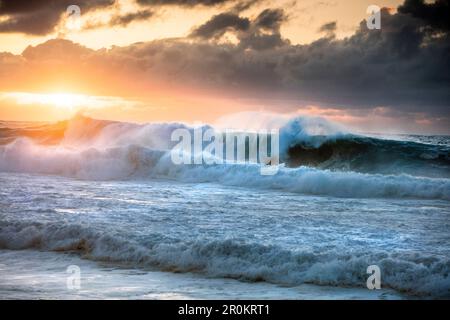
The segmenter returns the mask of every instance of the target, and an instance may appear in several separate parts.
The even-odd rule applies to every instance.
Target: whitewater
[[[179,123],[136,124],[97,120],[78,115],[70,120],[54,124],[0,122],[0,298],[43,298],[250,298],[310,299],[319,298],[450,298],[450,138],[443,136],[384,136],[355,134],[322,119],[301,118],[289,119],[280,126],[280,165],[277,175],[262,177],[258,163],[204,165],[174,165],[169,154],[175,143],[169,139],[173,130],[181,128],[193,131],[193,127]],[[77,293],[65,289],[65,269],[74,263],[82,269],[82,290]],[[381,270],[382,291],[370,291],[366,288],[367,268],[377,264]]]

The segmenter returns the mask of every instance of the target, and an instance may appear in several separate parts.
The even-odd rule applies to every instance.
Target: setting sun
[[[12,93],[7,93],[6,97],[14,98],[18,104],[23,105],[33,104],[48,105],[61,108],[73,109],[76,107],[81,107],[84,105],[88,105],[90,101],[89,96],[79,94],[67,93],[34,93],[14,92]]]
[[[33,121],[54,121],[65,120],[70,118],[79,112],[84,112],[95,116],[97,112],[109,114],[114,114],[114,112],[120,112],[129,111],[136,107],[140,107],[142,103],[138,101],[125,99],[121,97],[109,96],[102,96],[65,92],[43,92],[39,93],[33,92],[0,92],[0,100],[3,104],[3,118],[11,120],[19,120],[16,115],[21,114],[22,120]]]
[[[46,94],[42,95],[42,97],[43,101],[58,107],[72,108],[78,105],[78,106],[82,104],[87,102],[87,100],[85,96],[81,95],[66,93],[56,93],[54,94]]]

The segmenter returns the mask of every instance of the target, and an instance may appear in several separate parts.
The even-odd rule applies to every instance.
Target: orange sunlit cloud
[[[52,24],[46,19],[36,20],[36,30],[31,28],[23,17],[30,13],[26,10],[19,16],[14,8],[9,15],[0,14],[0,101],[0,118],[7,120],[26,120],[53,121],[68,118],[80,111],[99,118],[135,122],[158,121],[195,121],[212,122],[228,114],[245,111],[272,112],[288,115],[319,116],[354,127],[373,130],[389,126],[402,130],[448,132],[446,108],[448,102],[445,83],[434,89],[414,66],[421,65],[424,70],[439,70],[439,60],[428,60],[427,48],[419,43],[412,44],[417,50],[411,50],[397,39],[410,39],[396,33],[416,30],[417,20],[404,18],[397,8],[404,0],[383,0],[377,4],[384,7],[383,25],[389,32],[370,31],[365,26],[366,10],[371,1],[337,1],[328,3],[309,0],[299,2],[251,1],[247,7],[240,1],[225,1],[221,5],[205,4],[195,5],[181,1],[174,5],[140,4],[132,0],[90,2],[81,0],[81,20],[73,21],[65,14],[65,6],[45,7]],[[432,42],[433,52],[445,51],[444,38],[424,36]],[[414,57],[403,58],[405,47]],[[429,96],[434,105],[428,105]]]

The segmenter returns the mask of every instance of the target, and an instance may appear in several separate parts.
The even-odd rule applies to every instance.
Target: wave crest
[[[216,182],[227,185],[280,190],[309,194],[348,197],[408,197],[428,199],[450,199],[450,183],[448,179],[448,154],[430,155],[437,150],[438,146],[407,142],[391,141],[351,135],[342,132],[322,121],[312,122],[313,128],[306,126],[312,123],[295,118],[280,130],[282,150],[287,150],[284,157],[288,165],[296,168],[286,168],[282,166],[275,176],[261,176],[259,164],[187,165],[173,165],[169,153],[175,142],[170,142],[170,136],[175,128],[193,129],[181,124],[154,124],[142,125],[95,120],[79,116],[68,123],[63,138],[58,144],[48,145],[27,137],[17,137],[11,143],[0,146],[0,171],[63,175],[81,179],[96,180],[166,178],[192,182]],[[325,136],[310,135],[318,133],[329,134]]]

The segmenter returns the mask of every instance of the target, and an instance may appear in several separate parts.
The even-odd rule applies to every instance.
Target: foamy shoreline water
[[[397,199],[346,199],[293,194],[280,191],[227,187],[214,184],[192,184],[161,180],[92,182],[52,176],[9,174],[0,174],[3,188],[0,197],[0,248],[14,250],[32,249],[38,251],[74,252],[86,259],[140,270],[150,268],[162,271],[194,273],[198,276],[238,280],[251,283],[263,281],[269,284],[293,287],[309,284],[356,289],[366,286],[368,265],[379,265],[382,271],[382,285],[413,297],[447,297],[450,291],[449,266],[448,202],[443,200]]]
[[[244,300],[287,299],[292,300],[315,299],[326,299],[333,300],[337,299],[392,300],[404,299],[405,297],[391,290],[370,291],[364,288],[359,289],[303,285],[295,287],[285,287],[264,283],[247,283],[229,279],[211,278],[202,277],[194,274],[176,274],[164,272],[134,269],[120,268],[114,265],[100,264],[81,259],[73,254],[66,254],[46,252],[0,250],[0,299],[43,299],[48,300],[63,299],[131,299],[168,300],[200,299],[215,300]],[[69,275],[65,269],[70,265],[77,265],[82,269],[80,288],[72,290],[67,288],[66,283]]]

